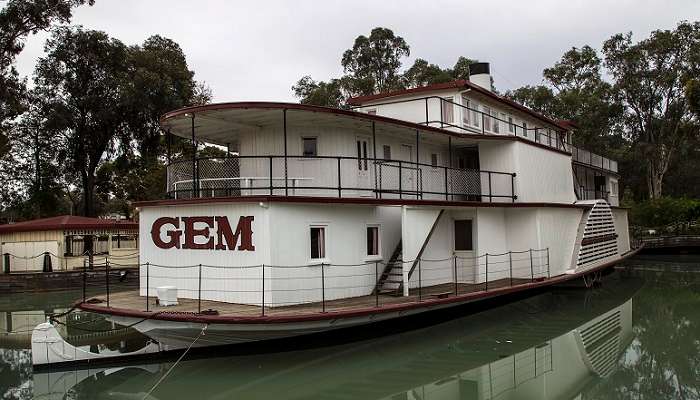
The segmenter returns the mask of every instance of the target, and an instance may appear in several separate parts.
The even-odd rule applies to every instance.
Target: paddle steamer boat
[[[473,64],[470,79],[351,99],[352,110],[286,103],[252,102],[211,104],[172,111],[160,120],[170,145],[174,136],[191,140],[191,156],[168,156],[166,199],[139,203],[140,289],[78,303],[80,309],[109,315],[115,322],[132,326],[157,341],[159,350],[280,339],[364,325],[430,312],[493,297],[527,291],[582,278],[588,283],[602,270],[631,255],[626,209],[619,207],[617,162],[571,145],[576,125],[566,121],[555,121],[491,91],[488,63]],[[46,326],[35,331],[35,345],[48,355],[34,363],[61,361],[59,351],[52,352],[51,329]],[[221,157],[203,157],[204,143],[227,149]],[[75,348],[72,358],[92,358]]]

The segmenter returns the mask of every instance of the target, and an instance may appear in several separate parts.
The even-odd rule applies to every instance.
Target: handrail
[[[527,136],[527,132],[532,131],[535,135],[533,141],[551,147],[567,151],[572,154],[572,160],[584,164],[607,170],[614,172],[618,172],[617,167],[617,161],[604,157],[580,148],[569,142],[557,135],[566,132],[563,130],[554,128],[538,127],[529,127],[518,125],[514,122],[503,119],[496,115],[488,114],[478,109],[463,105],[439,96],[432,95],[417,98],[376,103],[360,106],[354,106],[350,108],[354,110],[365,108],[414,102],[425,102],[425,120],[417,123],[428,126],[432,124],[440,124],[441,128],[447,127],[459,129],[467,132],[479,134],[487,134],[484,125],[484,120],[488,118],[493,121],[497,121],[506,125],[506,129],[513,128],[513,132],[496,133],[499,135],[504,134],[510,136],[518,136],[518,130],[525,133],[523,136]],[[478,113],[481,117],[481,124],[479,129],[474,126],[464,126],[449,122],[443,120],[443,111],[442,107],[445,102],[468,112]],[[440,120],[430,119],[428,102],[431,100],[436,100],[440,101]],[[590,161],[580,160],[571,149],[575,150],[576,155],[582,150],[601,158],[601,165],[594,164],[591,156]],[[548,129],[554,132],[554,136],[540,131],[544,129]],[[605,167],[605,160],[607,160],[608,168]],[[488,134],[495,134],[492,129]],[[540,140],[544,136],[546,140]]]
[[[189,195],[197,197],[240,196],[242,191],[274,195],[276,190],[284,189],[286,196],[292,190],[333,190],[341,198],[344,191],[362,191],[372,193],[378,198],[388,195],[394,195],[421,198],[426,195],[446,200],[459,196],[475,197],[479,201],[493,201],[497,199],[507,199],[513,202],[518,198],[515,192],[515,173],[486,170],[466,169],[408,161],[345,156],[285,156],[269,155],[237,156],[205,157],[189,160],[170,161],[167,168],[167,192],[170,197]],[[333,162],[311,172],[290,175],[288,169],[312,160],[328,160]],[[256,164],[248,165],[249,171],[241,171],[246,160],[264,161]],[[356,171],[364,171],[366,179],[359,179]],[[276,165],[273,161],[284,162],[284,178],[281,172],[282,164]],[[365,166],[358,169],[358,159]],[[367,168],[370,162],[374,168]],[[275,173],[275,166],[281,169]],[[180,189],[183,185],[192,187]]]
[[[334,264],[322,262],[299,265],[279,265],[261,264],[240,266],[195,264],[191,265],[161,265],[148,262],[140,263],[141,290],[145,289],[145,311],[149,312],[155,289],[165,282],[177,287],[179,296],[197,301],[187,312],[203,314],[202,301],[216,300],[217,296],[232,296],[237,299],[219,300],[259,307],[260,316],[264,316],[276,306],[315,304],[318,308],[310,311],[325,313],[336,305],[333,300],[340,300],[353,297],[357,307],[382,307],[396,303],[396,299],[382,304],[380,294],[376,287],[381,278],[379,274],[379,265],[388,263],[383,261],[368,261],[358,264]],[[550,266],[549,248],[531,249],[520,251],[510,251],[499,254],[484,253],[480,256],[464,257],[453,255],[441,260],[434,260],[418,257],[412,261],[401,260],[401,262],[415,264],[418,275],[407,279],[412,285],[405,302],[424,302],[424,296],[458,296],[476,291],[485,292],[499,288],[516,287],[552,278]],[[105,278],[107,307],[110,307],[110,282],[116,278],[109,275],[110,263],[106,264]],[[246,284],[222,288],[217,285],[226,279]],[[86,286],[88,270],[83,267],[83,302],[87,300]],[[269,285],[265,282],[281,281],[294,282],[290,285]],[[430,272],[439,270],[450,273],[437,276]],[[279,269],[284,269],[285,273],[277,276],[273,273]],[[183,271],[173,275],[163,271],[169,270]],[[289,269],[298,270],[299,274],[289,274]],[[358,290],[366,293],[358,298]],[[205,310],[209,313],[219,311]]]

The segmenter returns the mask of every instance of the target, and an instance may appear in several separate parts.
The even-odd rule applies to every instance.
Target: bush
[[[630,223],[634,226],[662,230],[673,229],[673,226],[681,226],[690,227],[696,225],[700,216],[700,200],[695,199],[664,197],[659,199],[651,200],[631,205],[630,214]]]

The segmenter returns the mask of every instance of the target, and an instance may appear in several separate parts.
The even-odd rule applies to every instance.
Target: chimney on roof
[[[490,67],[489,63],[483,62],[477,62],[469,65],[469,80],[470,82],[490,91],[492,90],[491,83]]]

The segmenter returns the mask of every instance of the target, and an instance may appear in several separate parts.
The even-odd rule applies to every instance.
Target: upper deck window
[[[391,147],[388,145],[383,145],[383,158],[386,160],[391,160]]]
[[[454,98],[452,97],[445,97],[442,103],[442,121],[445,123],[450,123],[450,124],[454,122],[454,106],[453,102]]]
[[[513,117],[509,115],[507,118],[508,122],[508,130],[510,133],[514,133],[514,130]]]
[[[462,113],[463,125],[466,126],[471,124],[470,119],[470,115],[471,113],[469,109],[470,105],[470,101],[463,93],[462,98],[462,105],[467,108],[462,108]]]
[[[303,157],[315,157],[318,155],[317,150],[317,137],[302,137],[303,153]]]
[[[491,111],[490,107],[483,106],[484,119],[483,117],[484,121],[483,120],[484,126],[484,130],[489,131],[491,131],[491,118],[487,116],[490,115]]]
[[[367,110],[367,114],[371,115],[375,115],[377,114],[377,110],[376,108],[374,109],[369,109]]]
[[[431,156],[431,166],[436,167],[438,166],[438,154],[434,153],[432,153]]]

